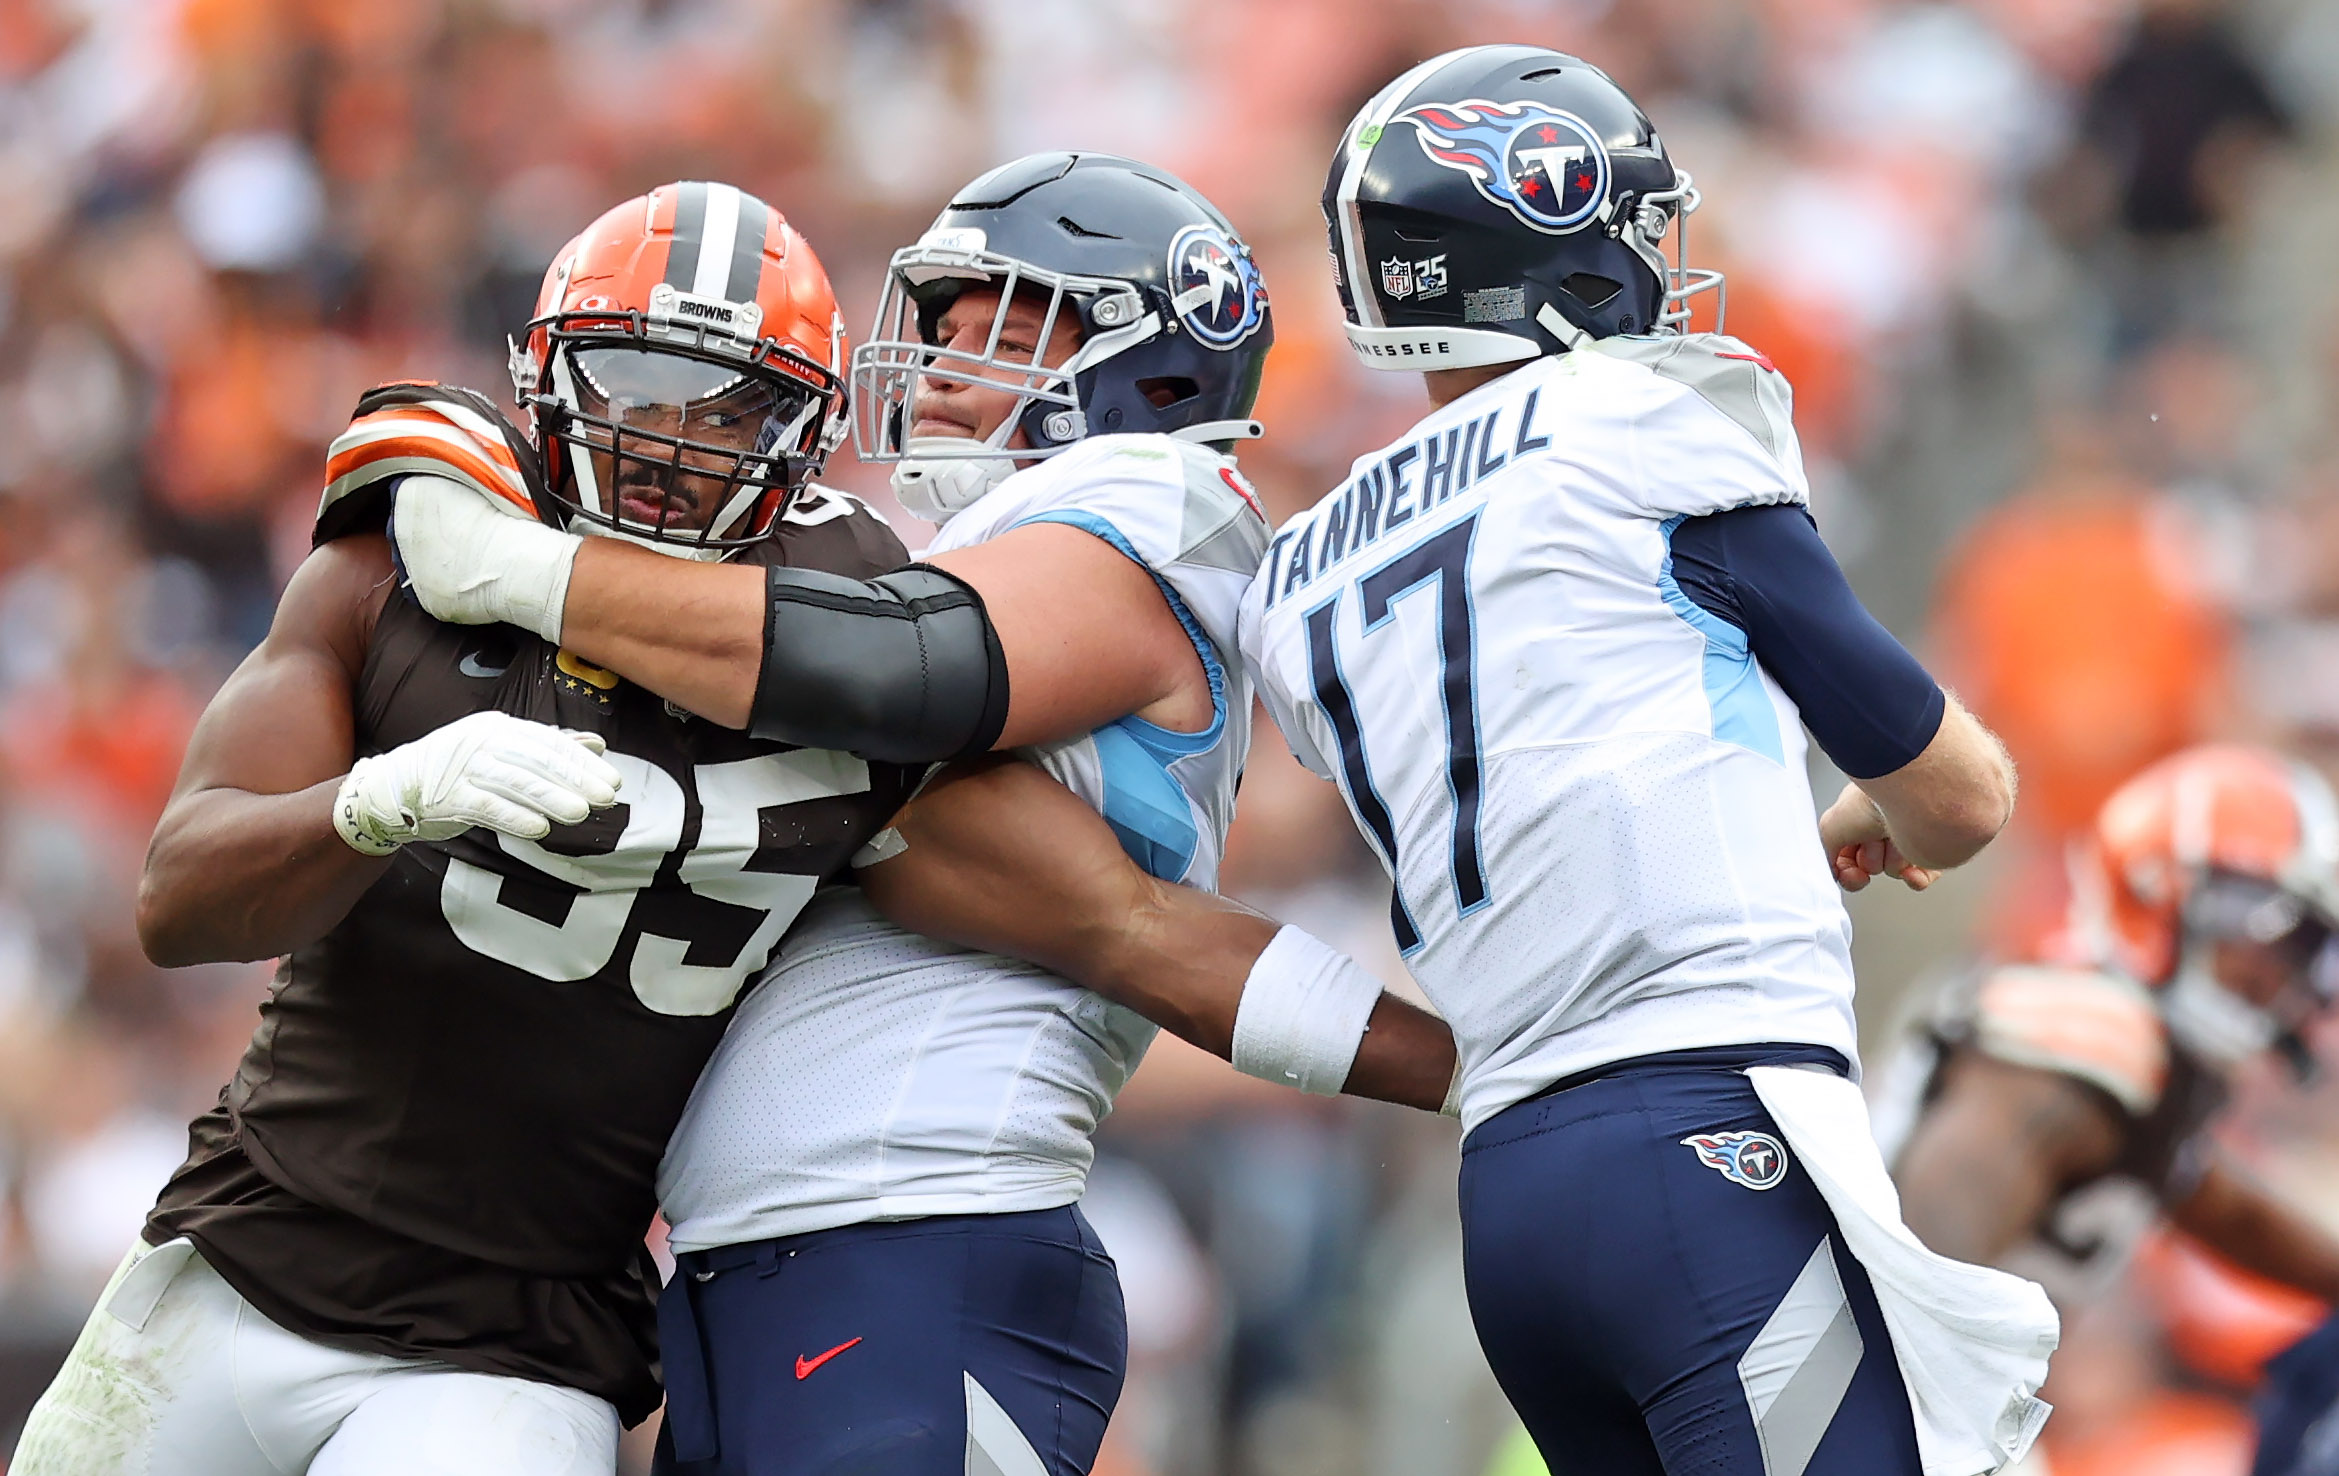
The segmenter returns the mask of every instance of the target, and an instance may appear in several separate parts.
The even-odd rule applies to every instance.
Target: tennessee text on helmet
[[[1372,368],[1418,371],[1514,363],[1614,335],[1681,331],[1690,319],[1689,298],[1723,286],[1722,273],[1687,267],[1682,222],[1700,200],[1689,174],[1674,167],[1647,116],[1603,72],[1576,58],[1540,48],[1497,44],[1457,50],[1422,63],[1391,82],[1352,119],[1334,158],[1322,201],[1350,346]],[[1669,263],[1661,245],[1670,232],[1676,251]]]
[[[688,557],[717,558],[770,536],[791,495],[817,471],[844,434],[845,335],[827,277],[810,248],[769,204],[724,183],[671,184],[611,209],[564,249],[547,274],[535,317],[512,352],[512,375],[520,403],[530,412],[547,465],[549,495],[582,532],[601,532]]]
[[[863,459],[897,464],[894,489],[911,512],[938,521],[972,502],[1023,462],[1043,458],[1091,434],[1157,432],[1215,444],[1261,433],[1249,416],[1272,333],[1267,295],[1249,251],[1217,209],[1174,176],[1110,155],[1045,153],[1003,165],[965,187],[921,238],[892,257],[875,326],[853,359],[854,432]],[[1014,391],[1014,412],[986,439],[911,435],[919,383],[977,384]],[[998,292],[981,348],[954,348],[938,341],[938,323],[961,295],[978,285]],[[1002,346],[1017,299],[1038,308],[1037,349]],[[1077,327],[1079,346],[1059,364],[1040,363],[1051,336],[1064,321]]]

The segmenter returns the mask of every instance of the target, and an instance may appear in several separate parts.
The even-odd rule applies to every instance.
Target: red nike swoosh
[[[809,1359],[799,1354],[795,1361],[795,1375],[799,1382],[830,1360],[864,1340],[860,1337],[856,1337]]]

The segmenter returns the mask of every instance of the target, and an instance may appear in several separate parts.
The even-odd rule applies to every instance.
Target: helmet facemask
[[[1016,259],[950,243],[951,232],[937,232],[893,256],[873,335],[854,351],[852,383],[856,448],[864,461],[895,464],[894,489],[910,512],[939,522],[977,499],[1021,464],[1053,455],[1090,433],[1080,379],[1114,356],[1161,333],[1162,321],[1133,282],[1056,273]],[[914,434],[921,385],[956,384],[1012,392],[1016,402],[986,437]],[[970,287],[994,288],[998,295],[980,351],[951,348],[939,342],[938,321]],[[1038,315],[1032,348],[1010,341],[1010,324],[1019,303],[1036,305]],[[1065,322],[1081,330],[1077,346],[1057,364],[1046,364],[1047,348]]]
[[[2260,1052],[2280,1048],[2296,1065],[2308,1059],[2298,1043],[2304,1030],[2329,1002],[2335,972],[2332,923],[2307,898],[2263,879],[2212,870],[2191,891],[2182,909],[2180,959],[2165,992],[2164,1011],[2174,1038],[2194,1054],[2227,1069]]]
[[[1688,300],[1711,290],[1717,294],[1714,332],[1726,331],[1726,275],[1715,269],[1686,266],[1687,217],[1699,207],[1702,197],[1688,172],[1676,168],[1672,188],[1643,194],[1625,210],[1620,210],[1611,232],[1645,262],[1663,286],[1659,310],[1646,332],[1686,332],[1692,311]],[[1674,239],[1673,258],[1668,262],[1662,246],[1669,229]]]
[[[680,325],[655,335],[640,329],[636,315],[566,314],[538,325],[544,358],[516,351],[513,372],[534,418],[551,475],[549,493],[576,532],[615,537],[676,556],[704,560],[726,557],[769,538],[792,495],[815,473],[834,443],[834,405],[842,389],[834,374],[809,362]]]

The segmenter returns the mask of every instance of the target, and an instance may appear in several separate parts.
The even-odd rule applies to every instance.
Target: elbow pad
[[[1004,652],[975,589],[932,565],[914,564],[870,580],[856,580],[802,568],[767,567],[767,616],[759,678],[748,726],[755,738],[854,753],[875,761],[910,764],[938,762],[988,752],[1004,728],[1009,690]]]

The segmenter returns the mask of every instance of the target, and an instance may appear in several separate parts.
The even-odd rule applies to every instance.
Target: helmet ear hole
[[[1135,382],[1135,388],[1154,409],[1164,409],[1200,394],[1200,386],[1194,378],[1181,376],[1141,378]]]
[[[1603,307],[1621,291],[1623,284],[1604,276],[1586,272],[1578,272],[1568,276],[1560,282],[1561,287],[1588,309],[1596,311]]]

